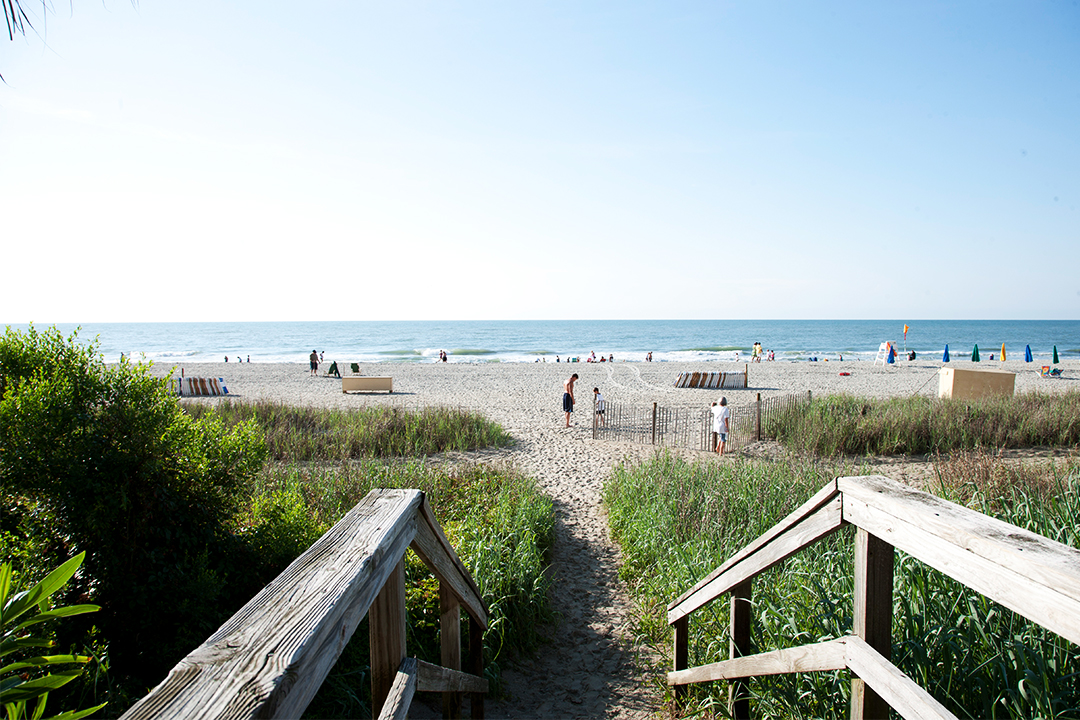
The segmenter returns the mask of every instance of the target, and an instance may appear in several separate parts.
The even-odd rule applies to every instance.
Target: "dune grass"
[[[642,637],[670,661],[670,634],[664,615],[665,605],[804,501],[838,472],[811,462],[768,463],[746,460],[729,463],[689,463],[663,454],[648,463],[618,468],[604,492],[613,534],[627,560],[622,572],[638,602]],[[1080,717],[1080,648],[1001,607],[900,552],[895,570],[893,662],[961,718],[1006,717]],[[753,638],[757,652],[821,641],[849,634],[852,626],[852,531],[846,528],[755,579]],[[1080,548],[1080,467],[1014,468],[976,452],[938,463],[936,493],[1072,546]],[[839,718],[849,715],[850,674],[846,671],[756,678],[749,684],[756,717]],[[692,614],[690,624],[690,664],[697,665],[728,657],[728,602],[726,597]],[[716,683],[693,687],[687,713],[726,713],[726,684]]]
[[[1015,448],[1045,446],[1070,446],[1080,443],[1080,392],[1049,394],[1033,392],[1006,398],[989,398],[971,401],[917,397],[871,399],[845,395],[818,396],[810,403],[787,411],[770,420],[765,432],[793,450],[825,457],[844,455],[874,455],[946,453],[977,448]]]
[[[249,403],[227,401],[215,404],[184,402],[183,407],[191,415],[197,418],[209,415],[219,418],[229,427],[253,419],[264,433],[269,457],[277,462],[331,462],[372,457],[419,456],[448,451],[464,451],[510,445],[513,439],[499,425],[474,412],[455,408],[431,407],[413,411],[391,406],[372,406],[355,409],[340,409],[293,406],[267,401]]]

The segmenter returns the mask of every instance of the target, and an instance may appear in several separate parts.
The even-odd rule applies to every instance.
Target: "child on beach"
[[[594,404],[596,419],[600,425],[605,425],[605,420],[604,416],[605,412],[605,402],[603,397],[598,388],[594,386]]]

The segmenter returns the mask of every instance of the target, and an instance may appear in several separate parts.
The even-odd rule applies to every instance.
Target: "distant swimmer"
[[[566,419],[566,427],[570,427],[570,416],[573,411],[574,401],[574,385],[578,378],[578,374],[574,373],[569,379],[564,382],[563,409]]]

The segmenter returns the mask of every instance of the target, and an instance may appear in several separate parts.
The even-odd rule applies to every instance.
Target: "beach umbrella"
[[[976,343],[973,350],[971,357],[971,362],[980,362],[980,357],[978,347]]]
[[[1006,352],[1004,342],[1001,347],[1000,357],[1000,361],[1004,362],[1006,359]]]
[[[1052,360],[1053,364],[1058,364],[1059,362],[1058,352],[1055,344],[1053,347],[1053,356]]]
[[[948,344],[946,344],[945,347],[942,359],[942,362],[947,363],[950,361],[950,357]]]
[[[1030,345],[1027,345],[1025,349],[1025,362],[1029,363],[1033,361],[1032,351],[1031,353]]]
[[[890,364],[894,364],[896,356],[895,348],[890,344],[889,346],[889,350],[887,358],[887,362]]]

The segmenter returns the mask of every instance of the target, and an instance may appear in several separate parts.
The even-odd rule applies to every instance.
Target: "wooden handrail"
[[[389,710],[394,717],[406,711],[419,677],[419,690],[472,693],[472,715],[482,717],[487,681],[482,678],[482,644],[478,637],[487,626],[488,612],[476,585],[435,520],[420,490],[378,489],[370,493],[207,640],[175,666],[165,680],[124,714],[123,719],[166,718],[291,718],[301,716],[364,616],[371,610],[372,683],[375,714]],[[403,555],[410,544],[436,576],[455,610],[460,605],[470,616],[470,674],[417,661],[405,664],[405,634]],[[460,614],[445,613],[445,623],[460,622]],[[453,651],[460,658],[460,636]],[[429,678],[442,677],[441,686]],[[399,681],[402,668],[407,676]]]
[[[719,680],[738,681],[758,675],[849,669],[853,672],[852,717],[879,717],[891,706],[904,717],[954,718],[948,711],[890,662],[893,548],[898,548],[969,587],[1075,643],[1080,644],[1080,551],[1023,529],[878,475],[836,478],[795,511],[668,605],[668,620],[674,629],[675,668],[668,675],[668,683],[676,688],[676,697],[687,684]],[[749,631],[749,614],[732,612],[732,652],[729,660],[687,668],[688,614],[726,593],[749,601],[751,580],[757,575],[848,523],[857,527],[854,635],[826,642],[752,655],[741,655],[735,641]],[[733,715],[740,718],[749,715],[745,690],[737,683],[732,692]]]

